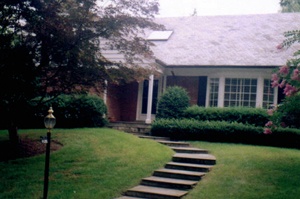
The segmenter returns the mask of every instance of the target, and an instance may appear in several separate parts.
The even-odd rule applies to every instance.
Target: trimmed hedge
[[[279,128],[273,131],[273,133],[269,135],[265,135],[263,132],[263,127],[257,127],[250,125],[234,122],[231,123],[223,121],[200,121],[189,119],[159,119],[154,121],[151,131],[152,135],[157,136],[165,136],[169,137],[173,140],[197,140],[217,142],[223,142],[240,143],[260,145],[275,146],[283,147],[300,148],[300,131],[296,129],[287,129]]]
[[[254,108],[236,107],[228,108],[206,107],[193,106],[188,108],[184,111],[184,118],[193,119],[204,121],[208,120],[211,121],[221,121],[234,122],[246,124],[250,124],[256,126],[263,126],[267,123],[269,119],[267,118],[269,117],[266,110],[264,109]]]

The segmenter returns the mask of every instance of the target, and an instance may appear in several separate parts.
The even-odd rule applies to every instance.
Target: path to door
[[[189,143],[185,142],[171,141],[167,138],[148,136],[139,136],[143,138],[153,139],[160,143],[168,146],[176,152],[173,156],[171,161],[166,164],[164,168],[158,169],[154,171],[152,176],[148,177],[142,179],[139,185],[127,190],[122,197],[116,199],[139,199],[143,198],[154,199],[177,199],[181,198],[187,194],[192,188],[196,186],[199,181],[209,172],[216,163],[216,158],[212,155],[205,149],[202,149],[191,147]]]

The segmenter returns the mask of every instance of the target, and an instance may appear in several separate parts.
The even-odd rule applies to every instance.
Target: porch
[[[146,135],[150,135],[151,128],[151,124],[147,124],[143,121],[126,122],[124,121],[118,121],[116,122],[110,122],[107,126],[107,127],[122,131],[129,133],[138,134]]]

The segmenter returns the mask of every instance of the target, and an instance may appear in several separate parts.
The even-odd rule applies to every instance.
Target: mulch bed
[[[0,161],[5,161],[12,160],[20,158],[23,158],[35,156],[40,154],[44,154],[46,150],[46,144],[41,143],[40,139],[33,139],[26,136],[20,136],[20,140],[18,146],[16,147],[12,146],[12,144],[8,141],[4,141],[0,142]],[[52,140],[51,142],[50,149],[51,151],[55,151],[60,149],[64,146],[62,144],[56,140]]]

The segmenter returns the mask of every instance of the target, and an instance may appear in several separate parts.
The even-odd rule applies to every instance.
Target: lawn
[[[295,149],[289,149],[269,147],[256,146],[233,144],[226,144],[202,142],[193,142],[192,144],[197,147],[209,149],[211,153],[215,155],[217,159],[217,164],[212,170],[185,199],[196,199],[200,198],[211,199],[291,199],[299,198],[300,194],[300,151]]]
[[[52,135],[53,139],[60,141],[64,146],[59,150],[51,153],[49,181],[49,198],[70,199],[68,198],[110,199],[118,196],[127,189],[139,183],[141,178],[150,175],[156,169],[163,166],[171,157],[173,153],[169,148],[152,141],[140,139],[135,136],[110,129],[102,128],[87,129],[54,129]],[[44,166],[45,156],[44,154],[34,157],[0,162],[0,198],[19,198],[30,199],[41,198],[43,193],[43,186]],[[24,130],[19,133],[36,139],[45,134],[45,130]],[[0,131],[0,144],[7,139],[7,131]]]
[[[49,198],[67,199],[72,198],[81,199],[90,198],[111,199],[118,196],[125,190],[138,184],[141,178],[149,176],[156,169],[161,167],[170,160],[173,153],[169,148],[152,141],[138,138],[132,135],[104,128],[84,129],[53,129],[53,139],[60,141],[64,145],[62,149],[51,153],[50,169]],[[211,172],[187,195],[184,199],[196,199],[200,198],[211,199],[286,199],[294,199],[300,195],[300,150],[246,145],[202,142],[191,142],[195,147],[208,149],[217,159],[217,163]],[[0,162],[0,198],[41,198],[43,190],[44,154],[34,157]],[[22,130],[20,134],[36,139],[45,134],[45,130]],[[7,131],[0,131],[0,144],[7,139]]]

